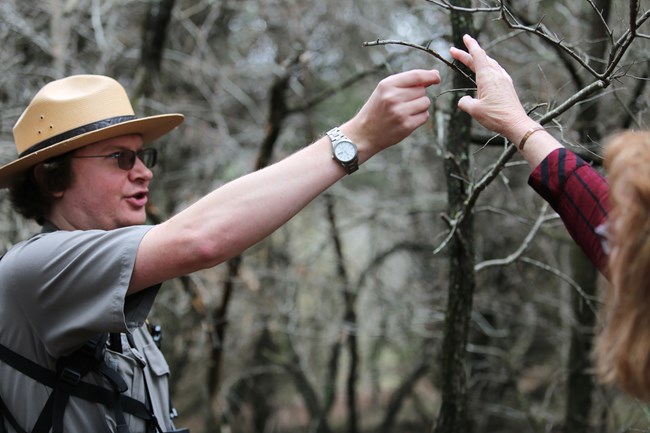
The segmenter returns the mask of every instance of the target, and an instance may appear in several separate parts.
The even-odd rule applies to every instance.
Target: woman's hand
[[[468,50],[467,52],[451,47],[450,52],[452,57],[465,65],[476,74],[477,93],[476,97],[464,96],[459,100],[458,105],[460,109],[466,112],[486,128],[503,136],[515,144],[520,152],[532,168],[536,167],[542,161],[554,150],[563,147],[559,142],[535,121],[528,116],[519,99],[510,76],[496,61],[488,56],[475,39],[466,35],[462,38]],[[523,146],[524,139],[527,144]]]
[[[476,74],[477,92],[476,97],[464,96],[459,100],[458,105],[460,109],[466,112],[486,128],[504,136],[515,143],[519,143],[526,132],[539,125],[527,115],[519,99],[510,76],[500,65],[497,61],[489,57],[476,40],[466,34],[463,39],[468,52],[452,47],[450,51],[452,57],[465,65]]]

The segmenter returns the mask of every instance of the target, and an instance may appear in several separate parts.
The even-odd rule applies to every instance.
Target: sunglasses
[[[122,150],[106,155],[80,156],[74,156],[71,158],[112,158],[116,160],[119,168],[123,170],[131,170],[134,166],[136,161],[136,157],[142,161],[144,165],[148,168],[154,167],[157,161],[157,150],[154,148],[145,148],[137,151],[129,150]]]

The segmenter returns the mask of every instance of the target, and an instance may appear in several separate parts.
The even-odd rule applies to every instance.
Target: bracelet
[[[519,150],[523,150],[525,144],[529,137],[534,133],[538,131],[542,131],[546,129],[545,128],[541,126],[537,126],[530,129],[526,132],[521,140],[519,145],[518,148]]]

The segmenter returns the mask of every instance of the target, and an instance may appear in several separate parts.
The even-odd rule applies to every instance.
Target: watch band
[[[357,171],[359,167],[358,162],[358,158],[356,146],[340,129],[339,127],[334,127],[326,133],[330,140],[332,144],[332,149],[333,153],[332,158],[342,166],[345,170],[347,174],[351,174],[356,171]],[[351,144],[354,148],[355,155],[353,159],[349,161],[342,161],[337,158],[335,150],[336,150],[336,146],[341,142],[347,142]]]
[[[327,132],[327,134],[331,141],[333,146],[338,142],[341,141],[347,141],[351,142],[351,140],[341,131],[339,127],[334,127]]]

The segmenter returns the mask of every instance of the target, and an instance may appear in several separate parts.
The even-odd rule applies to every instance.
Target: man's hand
[[[361,161],[365,160],[376,153],[401,141],[426,122],[429,116],[428,109],[431,103],[426,94],[426,88],[440,82],[440,73],[436,70],[411,70],[387,77],[378,84],[368,100],[357,114],[349,121],[344,124],[341,128],[347,136],[357,144]]]

